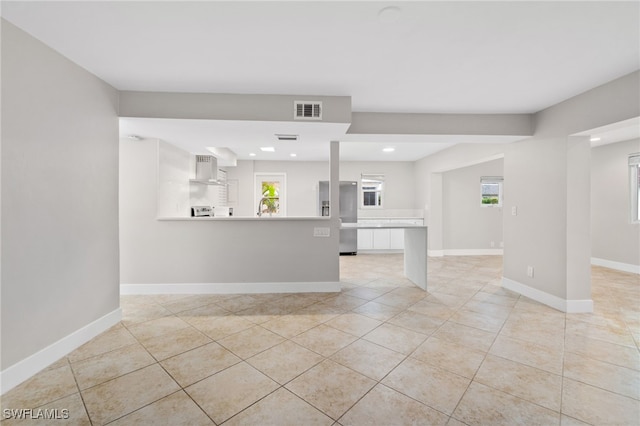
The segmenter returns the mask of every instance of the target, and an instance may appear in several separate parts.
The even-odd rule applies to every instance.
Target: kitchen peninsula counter
[[[343,223],[341,226],[342,229],[395,229],[422,228],[427,228],[427,226],[423,225],[403,223]]]
[[[200,217],[157,217],[157,220],[162,221],[316,221],[320,220],[329,222],[331,219],[330,217],[310,216],[295,216],[275,217],[263,216],[265,217],[239,216],[226,216],[220,217],[202,216]]]
[[[402,223],[342,223],[340,229],[404,229],[404,241],[405,245],[404,252],[404,270],[406,277],[418,286],[425,290],[427,289],[427,252],[428,248],[427,225],[421,225]]]

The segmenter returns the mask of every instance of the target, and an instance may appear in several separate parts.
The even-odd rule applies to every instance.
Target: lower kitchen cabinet
[[[358,232],[358,250],[369,251],[399,251],[404,249],[404,229],[360,229]],[[423,225],[423,219],[381,219],[377,220],[371,219],[358,220],[358,223],[373,224],[384,224],[391,223],[406,224]]]
[[[388,250],[390,247],[390,229],[374,229],[373,232],[373,250]]]
[[[393,250],[400,250],[404,249],[404,229],[392,229],[388,231],[390,231],[390,235],[389,248]]]
[[[373,249],[373,230],[369,229],[358,229],[357,232],[357,246],[358,250],[369,250]]]

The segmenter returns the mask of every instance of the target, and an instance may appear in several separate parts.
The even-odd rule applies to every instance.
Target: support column
[[[339,188],[340,177],[339,176],[339,165],[340,161],[339,152],[339,141],[330,141],[330,209],[331,237],[335,244],[336,261],[339,260],[340,223]]]
[[[591,227],[590,222],[591,212],[590,193],[591,189],[590,178],[590,168],[591,150],[590,141],[588,136],[567,137],[567,188],[566,195],[567,211],[566,224],[566,257],[567,261],[566,280],[566,286],[567,312],[593,312],[593,302],[591,296]]]
[[[442,212],[443,204],[443,178],[442,173],[431,173],[431,182],[429,206],[429,220],[428,224],[429,230],[428,234],[429,242],[429,248],[428,252],[429,256],[436,257],[444,256],[443,237],[443,216]]]

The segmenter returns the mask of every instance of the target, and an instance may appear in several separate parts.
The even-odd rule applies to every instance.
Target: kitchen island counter
[[[343,223],[341,226],[342,229],[396,229],[423,228],[427,229],[427,225],[422,225],[403,223]]]
[[[427,289],[427,252],[428,248],[427,225],[421,225],[401,223],[342,223],[340,229],[404,229],[404,240],[405,244],[404,253],[404,272],[408,279],[418,286],[425,290]]]
[[[274,217],[265,216],[261,217],[241,216],[220,216],[216,217],[206,216],[202,216],[198,217],[157,217],[157,220],[162,221],[319,221],[317,220],[330,222],[331,218],[330,217],[310,216],[296,216]]]

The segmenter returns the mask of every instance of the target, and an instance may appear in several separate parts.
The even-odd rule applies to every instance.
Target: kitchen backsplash
[[[421,209],[358,209],[358,218],[367,218],[390,217],[409,217],[413,218],[415,217],[420,218],[424,218],[424,211]]]

